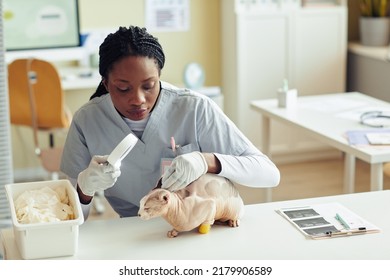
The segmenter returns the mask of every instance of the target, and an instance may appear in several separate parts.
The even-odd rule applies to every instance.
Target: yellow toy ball
[[[209,232],[210,230],[210,226],[211,228],[210,224],[201,224],[199,227],[198,232],[202,234],[205,234]]]

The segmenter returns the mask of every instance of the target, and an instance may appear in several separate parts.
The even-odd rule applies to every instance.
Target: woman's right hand
[[[108,155],[106,156],[99,156],[97,155],[92,158],[88,167],[83,171],[79,173],[77,181],[79,187],[83,194],[92,197],[96,191],[103,191],[111,187],[115,184],[117,179],[121,174],[120,168],[116,167],[111,164],[107,162]]]

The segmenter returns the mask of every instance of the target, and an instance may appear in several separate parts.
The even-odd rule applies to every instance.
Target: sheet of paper
[[[302,104],[300,104],[300,107],[307,109],[309,109],[320,112],[335,113],[342,113],[354,111],[359,111],[363,112],[365,109],[366,104],[364,102],[351,100],[346,97],[345,98],[341,97],[339,98],[334,100],[330,100],[326,99],[322,100],[308,101]]]
[[[366,138],[367,136],[368,142],[372,145],[390,145],[390,135],[389,131],[388,133],[382,132],[384,133],[378,132],[376,133],[366,133]]]
[[[190,5],[189,0],[147,0],[145,3],[145,11],[146,27],[149,32],[166,32],[185,31],[189,31],[190,21]]]

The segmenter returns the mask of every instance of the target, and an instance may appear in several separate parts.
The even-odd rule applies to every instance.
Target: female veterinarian
[[[85,216],[87,217],[91,201],[95,192],[104,190],[105,196],[112,207],[121,217],[137,216],[140,199],[154,187],[161,176],[163,188],[173,191],[184,187],[207,172],[217,174],[239,184],[253,187],[260,186],[275,186],[279,184],[280,174],[276,166],[247,139],[210,98],[187,89],[180,89],[160,80],[161,71],[164,67],[165,57],[163,50],[157,39],[147,32],[145,28],[130,26],[129,28],[121,27],[114,33],[108,35],[99,48],[99,72],[102,78],[101,82],[89,101],[75,113],[66,141],[61,165],[61,169],[76,186]],[[107,163],[108,155],[124,137],[131,133],[139,139],[134,147],[122,161],[120,167]],[[162,175],[161,165],[166,158],[173,159],[171,166]],[[175,144],[170,143],[174,138]]]

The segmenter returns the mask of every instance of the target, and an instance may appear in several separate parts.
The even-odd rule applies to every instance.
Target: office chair
[[[59,178],[61,157],[63,149],[63,146],[55,146],[54,141],[54,135],[57,133],[66,133],[71,123],[72,115],[66,105],[64,99],[64,93],[62,89],[60,77],[54,65],[49,62],[38,59],[31,58],[29,59],[17,59],[8,65],[8,76],[9,96],[11,124],[31,127],[33,131],[33,138],[35,149],[35,154],[39,157],[43,168],[51,174],[51,178],[55,180]],[[98,193],[93,201],[93,205],[99,215],[106,211],[102,199],[103,193]],[[38,132],[46,132],[49,136],[49,147],[44,147],[39,143]]]
[[[33,131],[33,138],[35,149],[35,154],[39,157],[43,168],[51,174],[52,179],[58,179],[58,175],[60,171],[60,162],[63,148],[54,145],[54,135],[59,132],[64,133],[69,127],[72,117],[70,112],[66,106],[64,100],[64,96],[59,75],[56,68],[50,63],[43,60],[31,58],[32,59],[17,59],[8,65],[8,74],[9,96],[11,124],[31,127]],[[49,147],[44,147],[39,143],[38,132],[46,132],[49,136]]]

